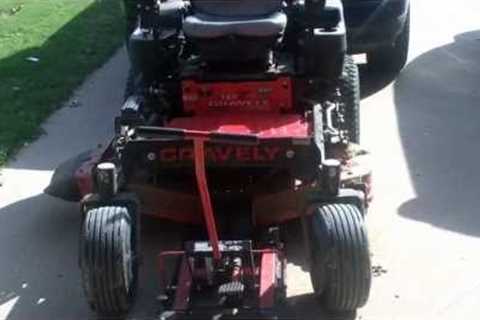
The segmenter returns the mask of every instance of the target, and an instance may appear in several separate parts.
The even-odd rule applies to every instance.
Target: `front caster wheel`
[[[106,317],[119,318],[127,314],[133,304],[137,280],[137,250],[135,230],[135,219],[125,207],[111,207],[102,207],[89,210],[85,215],[80,236],[80,249],[79,256],[83,287],[87,299],[91,307],[99,316]]]
[[[310,237],[311,241],[311,279],[315,291],[327,309],[340,312],[351,311],[363,306],[368,299],[371,283],[370,257],[367,233],[363,217],[359,209],[355,206],[347,204],[330,204],[319,206],[312,217]]]

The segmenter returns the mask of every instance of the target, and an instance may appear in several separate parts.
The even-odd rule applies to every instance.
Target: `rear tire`
[[[340,130],[346,130],[349,142],[358,143],[360,142],[360,83],[358,67],[351,56],[346,56],[345,59],[343,72],[340,81],[339,87],[342,109],[341,111],[345,121],[340,125]]]
[[[320,206],[312,217],[311,226],[311,279],[315,292],[321,299],[326,308],[332,311],[341,312],[353,311],[367,303],[371,284],[371,272],[368,239],[363,217],[357,207],[349,204],[329,204]]]
[[[91,308],[101,317],[121,317],[127,314],[133,304],[137,283],[137,250],[135,230],[135,219],[131,215],[126,207],[102,207],[89,210],[85,216],[81,231],[80,246],[80,265],[84,292]]]
[[[407,13],[407,18],[404,26],[393,45],[380,47],[371,52],[367,53],[367,65],[370,70],[377,73],[381,73],[398,74],[403,68],[406,65],[408,56],[410,35],[410,8]]]

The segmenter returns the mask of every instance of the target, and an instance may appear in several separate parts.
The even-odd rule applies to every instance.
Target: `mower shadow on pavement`
[[[398,210],[399,214],[404,217],[424,222],[436,227],[471,236],[480,237],[480,216],[478,212],[480,175],[478,161],[480,154],[479,142],[480,136],[480,111],[479,107],[480,95],[479,85],[480,81],[480,32],[479,30],[457,35],[454,42],[423,54],[409,64],[395,83],[395,101],[400,135],[409,168],[411,178],[417,197],[403,204]]]
[[[86,318],[88,314],[87,309],[80,304],[71,302],[80,297],[81,291],[77,268],[77,254],[78,230],[80,223],[80,218],[77,205],[55,200],[45,195],[39,195],[14,203],[0,209],[0,301],[1,309],[0,318],[12,320],[28,319],[34,317],[40,319],[62,319],[71,318],[75,315],[79,318]]]
[[[19,320],[35,318],[40,319],[95,319],[85,301],[81,285],[80,272],[78,265],[78,245],[81,216],[78,205],[61,201],[42,194],[12,204],[0,209],[0,319]],[[158,292],[158,276],[155,263],[155,257],[159,250],[178,249],[181,242],[182,227],[164,223],[148,218],[141,224],[144,230],[141,245],[143,249],[140,284],[137,303],[130,317],[140,319],[154,319],[158,311],[156,299]]]

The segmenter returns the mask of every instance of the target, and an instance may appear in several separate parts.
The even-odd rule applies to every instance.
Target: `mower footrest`
[[[220,251],[227,256],[231,254],[237,255],[240,253],[246,253],[250,254],[252,251],[252,242],[249,240],[235,240],[233,241],[219,241],[219,247]],[[187,242],[185,247],[187,256],[194,256],[198,257],[205,256],[211,256],[213,249],[208,241],[196,242]]]
[[[218,294],[221,296],[234,297],[240,297],[243,295],[245,287],[241,282],[237,281],[233,281],[231,282],[225,283],[219,286],[218,290]]]
[[[290,312],[284,313],[286,314],[275,312],[264,312],[248,311],[234,308],[230,309],[203,311],[175,312],[169,311],[165,312],[160,315],[159,320],[213,320],[217,319],[228,320],[296,320],[294,314]]]

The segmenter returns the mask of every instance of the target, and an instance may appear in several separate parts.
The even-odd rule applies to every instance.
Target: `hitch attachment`
[[[219,247],[219,239],[212,207],[211,199],[208,187],[207,177],[206,176],[204,139],[200,138],[194,138],[193,140],[194,148],[195,172],[197,180],[197,186],[201,201],[203,214],[210,242],[213,249],[213,257],[215,261],[219,261],[221,259],[221,255]]]

